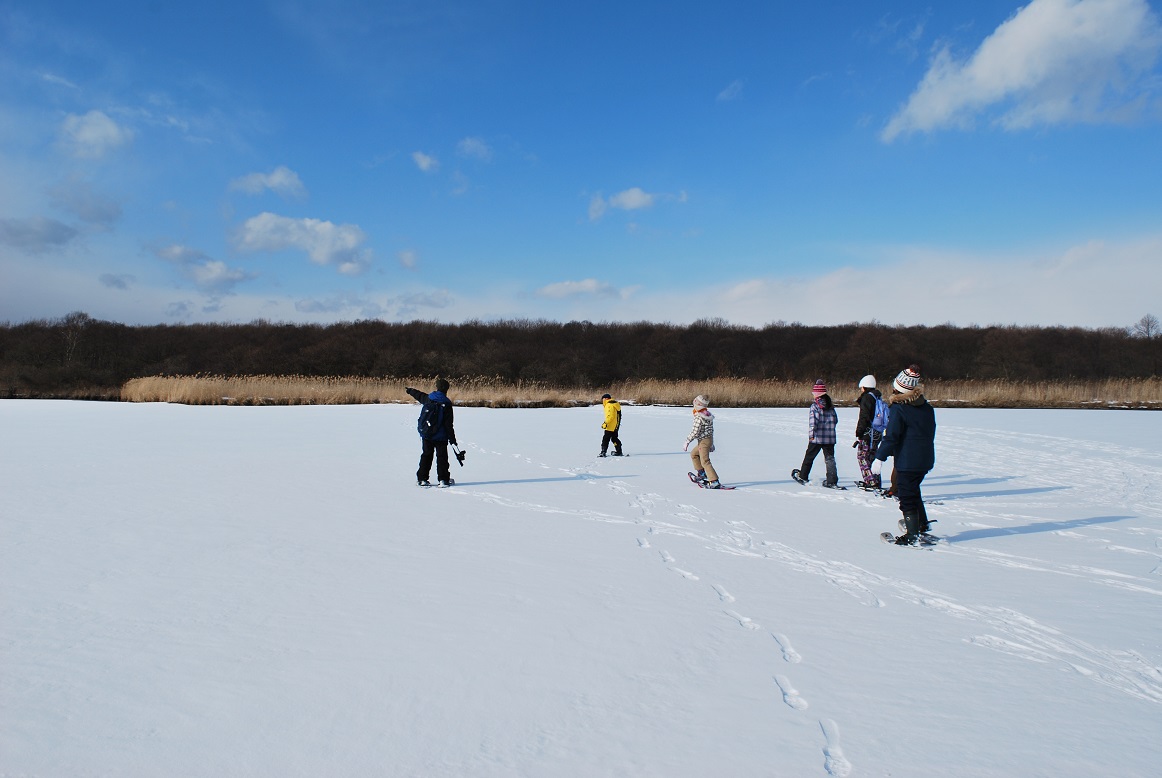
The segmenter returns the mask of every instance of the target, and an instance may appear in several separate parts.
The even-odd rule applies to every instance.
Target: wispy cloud
[[[222,261],[213,259],[200,251],[180,244],[171,244],[153,249],[155,256],[177,266],[181,274],[195,285],[200,291],[214,295],[230,294],[237,284],[255,278],[254,274],[235,268],[230,268]],[[105,275],[101,283],[105,283]]]
[[[0,218],[0,245],[6,245],[30,254],[38,254],[63,247],[77,237],[79,231],[57,220],[41,217],[28,218]]]
[[[98,280],[103,286],[114,289],[123,290],[128,290],[132,284],[136,282],[136,277],[130,274],[114,274],[106,273],[100,275]]]
[[[483,139],[476,137],[466,137],[457,143],[457,153],[463,157],[484,161],[490,161],[493,155],[493,151]]]
[[[720,102],[726,102],[735,100],[742,96],[743,88],[743,82],[740,80],[735,80],[725,88],[719,92],[716,99]]]
[[[110,197],[95,192],[88,182],[79,178],[72,178],[51,188],[49,194],[51,201],[55,207],[72,214],[83,222],[105,229],[111,228],[121,217],[122,209],[119,203]]]
[[[418,253],[413,250],[407,249],[397,252],[397,258],[400,266],[408,270],[413,270],[417,268],[419,261]]]
[[[937,49],[922,81],[900,111],[887,124],[880,136],[887,143],[903,135],[952,127],[969,128],[980,117],[991,115],[998,125],[1009,130],[1072,122],[1099,123],[1126,120],[1140,112],[1139,102],[1157,90],[1157,79],[1151,75],[1162,50],[1162,29],[1146,0],[1033,0],[995,30],[966,61],[957,61],[948,45]]]
[[[43,81],[57,86],[61,86],[70,89],[75,90],[80,89],[76,84],[65,78],[49,72],[45,72],[40,74]]]
[[[352,275],[362,272],[371,263],[371,250],[362,247],[368,236],[355,224],[335,224],[329,221],[309,218],[296,219],[265,212],[247,220],[236,232],[234,238],[235,247],[241,251],[265,251],[269,252],[293,249],[304,251],[314,264],[335,266],[340,273]]]
[[[562,299],[586,296],[609,297],[624,297],[628,295],[610,283],[591,278],[578,281],[566,281],[549,284],[535,291],[536,296],[551,299]]]
[[[70,114],[65,117],[60,128],[61,143],[74,157],[86,159],[99,159],[114,150],[131,142],[134,136],[132,130],[120,125],[103,112],[98,110],[93,110],[83,115]]]
[[[251,173],[231,181],[229,187],[230,191],[240,191],[248,194],[257,195],[268,189],[285,198],[300,199],[306,197],[307,191],[297,173],[284,166],[279,166],[269,173]]]
[[[660,201],[685,202],[687,198],[685,191],[677,194],[663,193],[649,193],[639,187],[632,187],[605,198],[600,192],[592,196],[589,203],[588,216],[591,221],[596,221],[602,218],[609,208],[627,211],[632,211],[650,208]]]
[[[420,151],[412,152],[412,158],[418,169],[424,172],[432,173],[438,170],[439,166],[439,161],[434,155],[430,155]]]

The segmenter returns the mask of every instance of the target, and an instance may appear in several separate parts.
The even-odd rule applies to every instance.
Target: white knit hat
[[[894,389],[901,394],[905,394],[915,390],[920,383],[920,376],[918,366],[912,365],[900,372],[897,376],[894,382]]]
[[[874,376],[870,374],[864,376],[858,383],[858,388],[867,388],[869,389],[876,388],[876,380]]]
[[[709,407],[709,400],[703,395],[699,395],[694,399],[693,404],[694,408],[699,409],[703,409]]]

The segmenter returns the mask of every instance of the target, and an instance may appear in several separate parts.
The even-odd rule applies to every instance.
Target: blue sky
[[[0,322],[56,317],[75,311],[126,323],[229,321],[441,320],[528,318],[687,322],[716,317],[757,327],[769,322],[1125,326],[1162,308],[1162,29],[1158,8],[1143,0],[1034,0],[1030,2],[605,3],[479,2],[6,2],[0,0]]]

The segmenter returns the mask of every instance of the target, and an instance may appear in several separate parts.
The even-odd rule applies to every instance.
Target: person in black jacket
[[[921,492],[921,482],[935,464],[934,444],[936,425],[934,410],[924,397],[918,365],[912,365],[899,373],[894,382],[889,423],[875,456],[876,463],[881,465],[890,456],[895,457],[896,488],[900,510],[904,517],[906,533],[896,538],[896,544],[913,546],[927,534],[929,526]]]
[[[882,395],[876,387],[876,378],[870,374],[863,377],[858,384],[860,392],[857,402],[860,409],[855,430],[856,441],[854,446],[857,450],[857,461],[863,477],[862,487],[875,490],[881,486],[880,475],[872,471],[871,463],[882,437],[882,431],[877,431],[872,425],[876,410],[876,402]]]
[[[417,472],[417,482],[419,486],[430,486],[429,477],[433,456],[436,460],[437,476],[440,488],[455,484],[450,474],[448,451],[448,445],[457,443],[453,420],[453,406],[446,394],[450,386],[447,380],[440,378],[436,380],[435,391],[427,393],[408,387],[405,391],[422,405],[417,425],[422,441],[422,451]]]

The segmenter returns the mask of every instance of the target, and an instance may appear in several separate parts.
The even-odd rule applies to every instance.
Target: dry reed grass
[[[811,399],[809,382],[725,378],[696,381],[664,381],[652,379],[622,382],[606,387],[556,387],[533,382],[509,382],[494,376],[453,379],[450,394],[457,405],[505,408],[528,407],[565,407],[594,404],[604,391],[628,403],[643,405],[690,405],[696,394],[708,395],[713,407],[800,407]],[[188,404],[271,405],[401,403],[412,402],[404,389],[410,385],[430,392],[434,377],[385,378],[276,376],[155,376],[129,380],[122,389],[121,400],[133,402],[167,402]],[[936,406],[1011,408],[1115,408],[1162,409],[1162,378],[1085,381],[1033,382],[955,380],[928,382],[925,393]],[[838,405],[853,405],[858,392],[854,379],[849,386],[832,386],[831,395]]]

